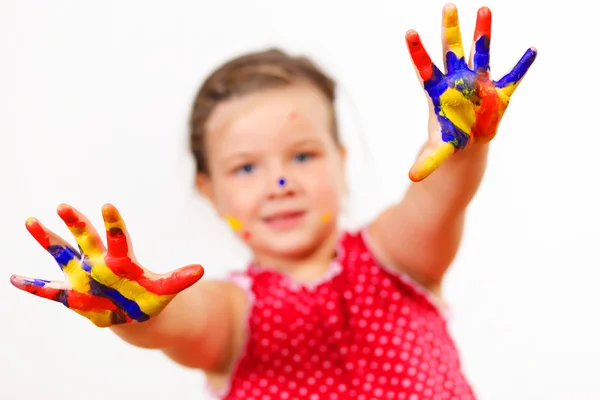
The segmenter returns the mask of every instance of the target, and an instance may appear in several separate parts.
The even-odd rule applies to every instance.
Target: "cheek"
[[[235,179],[229,179],[215,191],[215,196],[219,213],[226,216],[234,217],[238,219],[245,220],[249,219],[255,211],[258,203],[257,199],[258,195],[255,185],[251,185],[247,180],[246,182]]]
[[[310,187],[309,192],[313,201],[320,211],[335,214],[339,209],[343,195],[343,181],[340,176],[334,168],[322,168],[318,173],[312,174],[310,178],[311,182],[307,187]]]

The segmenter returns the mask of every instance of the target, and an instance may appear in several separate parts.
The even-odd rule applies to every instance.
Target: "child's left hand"
[[[528,49],[513,70],[497,81],[491,81],[489,71],[491,24],[491,11],[486,7],[479,8],[473,42],[468,65],[465,60],[456,6],[449,4],[443,8],[443,45],[446,74],[442,73],[433,63],[422,44],[419,35],[413,30],[406,33],[406,41],[413,63],[428,97],[430,109],[429,130],[429,141],[410,170],[409,176],[412,181],[421,181],[428,176],[453,154],[473,144],[486,143],[493,139],[496,134],[499,123],[508,105],[510,97],[536,58],[537,52],[535,48]]]

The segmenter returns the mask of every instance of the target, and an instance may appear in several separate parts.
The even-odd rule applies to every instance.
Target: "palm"
[[[103,215],[107,237],[106,247],[95,229],[83,215],[70,206],[63,205],[58,208],[58,213],[74,236],[79,248],[79,252],[57,235],[32,218],[27,221],[27,229],[32,235],[55,259],[65,275],[65,282],[50,281],[14,276],[10,279],[14,286],[37,296],[56,301],[91,320],[95,325],[103,327],[125,323],[145,321],[161,312],[176,295],[199,280],[203,274],[203,268],[198,265],[191,265],[164,275],[153,274],[138,264],[132,251],[129,237],[122,219],[117,210],[111,205],[104,206]]]
[[[409,31],[405,37],[412,59],[430,103],[430,137],[427,145],[411,169],[409,176],[412,181],[424,180],[450,156],[470,145],[489,142],[495,137],[499,123],[508,105],[510,97],[535,59],[537,52],[534,48],[530,48],[512,70],[500,80],[494,82],[489,76],[489,53],[491,33],[491,11],[484,7],[479,10],[471,52],[468,65],[465,59],[458,19],[458,12],[452,4],[444,7],[443,16],[444,41],[446,75],[432,61],[423,46],[418,34],[414,31]]]

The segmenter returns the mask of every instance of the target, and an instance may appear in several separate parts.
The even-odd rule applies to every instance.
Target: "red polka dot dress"
[[[296,399],[335,400],[339,399],[462,400],[476,399],[461,369],[458,352],[447,330],[445,317],[433,299],[408,278],[376,262],[366,243],[364,233],[343,233],[338,244],[338,256],[326,278],[311,286],[296,284],[288,277],[273,270],[251,265],[246,273],[236,276],[239,284],[245,284],[251,299],[246,344],[235,367],[228,386],[219,396],[224,399],[257,400]]]

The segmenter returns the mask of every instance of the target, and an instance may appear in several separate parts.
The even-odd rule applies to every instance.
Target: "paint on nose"
[[[285,184],[285,180],[284,178],[280,178],[279,181],[279,185],[283,187]]]

